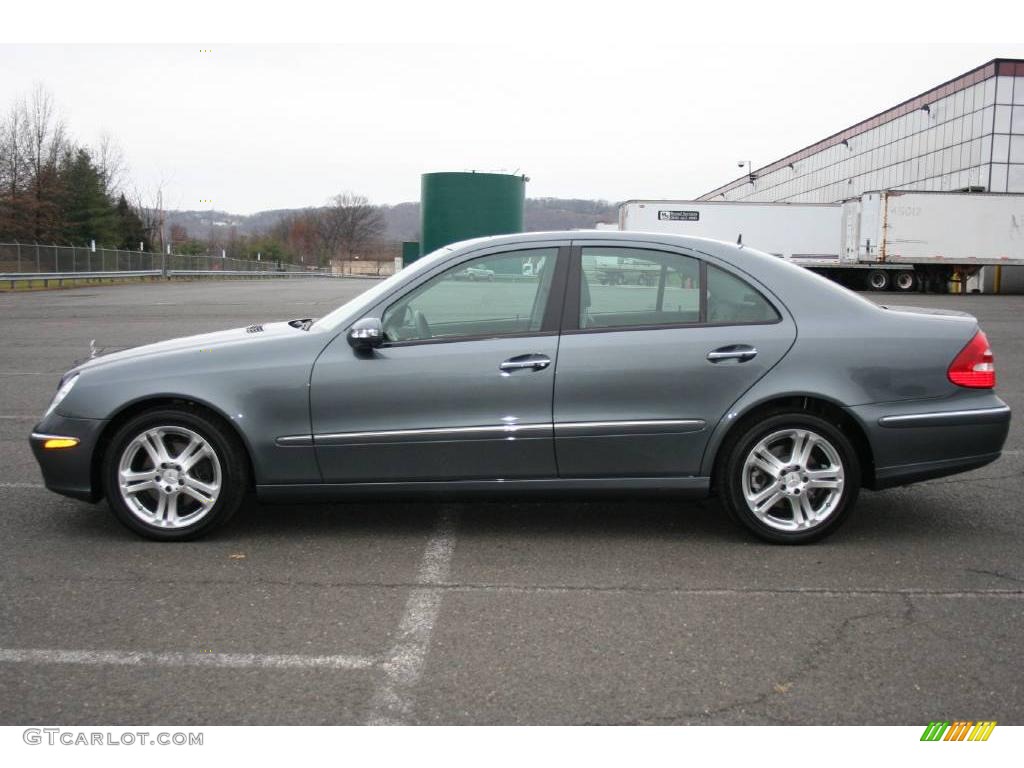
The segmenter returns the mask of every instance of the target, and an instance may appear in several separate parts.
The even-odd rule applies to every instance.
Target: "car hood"
[[[80,364],[73,371],[79,372],[115,363],[184,350],[212,348],[217,346],[243,344],[253,345],[286,335],[305,334],[300,326],[293,325],[288,322],[275,322],[191,336],[177,338],[99,355]]]

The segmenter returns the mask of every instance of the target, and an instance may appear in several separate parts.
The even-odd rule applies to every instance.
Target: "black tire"
[[[868,289],[874,291],[885,291],[889,290],[891,283],[890,274],[888,270],[878,269],[873,269],[868,271],[866,278],[866,284]]]
[[[724,505],[730,516],[760,538],[773,543],[801,544],[819,540],[836,530],[850,514],[859,493],[861,474],[860,462],[852,443],[838,427],[822,418],[802,411],[776,411],[749,423],[740,425],[721,448],[716,469],[716,484]],[[822,437],[840,463],[842,471],[842,482],[831,510],[821,521],[800,529],[784,530],[780,527],[789,523],[784,519],[787,509],[792,514],[790,498],[799,504],[799,497],[793,498],[803,490],[806,499],[819,499],[822,511],[831,503],[832,495],[827,496],[828,501],[821,500],[828,491],[805,487],[797,482],[790,488],[783,482],[780,487],[784,495],[777,505],[764,511],[760,518],[748,504],[744,492],[744,476],[747,460],[751,453],[762,441],[788,430],[802,430]],[[765,484],[753,491],[767,491],[772,477],[765,472]],[[814,457],[826,457],[820,444],[812,452]],[[783,479],[792,477],[788,467],[781,475]],[[762,517],[766,517],[772,524],[766,523]]]
[[[917,286],[917,279],[915,273],[909,270],[896,272],[893,283],[897,291],[902,292],[909,292],[914,291]]]
[[[236,512],[250,490],[250,472],[247,456],[239,438],[218,420],[199,408],[184,405],[176,407],[162,407],[139,414],[122,425],[112,437],[103,460],[102,475],[108,504],[115,517],[125,526],[142,537],[159,541],[181,541],[195,539],[226,523]],[[182,515],[180,526],[164,527],[148,522],[139,511],[134,511],[122,492],[120,481],[121,462],[134,455],[133,461],[142,463],[140,472],[159,472],[146,450],[134,446],[137,438],[151,430],[163,427],[170,428],[164,444],[170,450],[189,439],[188,435],[196,435],[206,442],[202,458],[197,462],[196,473],[205,472],[212,476],[215,459],[217,476],[208,479],[218,481],[219,489],[212,504],[201,504],[185,493],[174,493],[181,498],[182,509],[187,511],[192,505],[198,508],[194,523],[187,520],[188,515]],[[156,507],[162,494],[157,489],[129,494],[137,508]],[[175,485],[168,477],[173,471],[176,480],[184,487],[192,470],[178,474],[177,470],[170,469],[155,479]],[[212,458],[205,451],[206,446],[212,451]],[[134,469],[130,462],[127,469]]]

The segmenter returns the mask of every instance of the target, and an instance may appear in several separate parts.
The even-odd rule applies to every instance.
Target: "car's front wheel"
[[[723,501],[731,516],[761,538],[776,543],[804,543],[819,539],[834,531],[847,517],[856,500],[860,485],[860,467],[856,452],[846,435],[838,428],[824,419],[804,412],[784,412],[751,424],[726,445],[717,475]]]
[[[129,420],[114,435],[105,454],[103,473],[108,504],[119,521],[138,534],[156,540],[182,540],[194,538],[223,523],[235,513],[248,490],[248,466],[237,438],[215,420],[197,408],[163,408],[143,413]]]

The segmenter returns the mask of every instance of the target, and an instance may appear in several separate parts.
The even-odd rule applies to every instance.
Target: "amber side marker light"
[[[43,449],[58,449],[71,448],[77,446],[80,440],[73,438],[55,437],[46,439],[43,445]]]

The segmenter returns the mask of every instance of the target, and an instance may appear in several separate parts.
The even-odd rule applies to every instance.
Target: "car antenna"
[[[741,247],[743,246],[742,239],[742,234],[741,232],[738,236],[737,241],[737,245]]]

